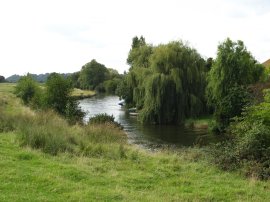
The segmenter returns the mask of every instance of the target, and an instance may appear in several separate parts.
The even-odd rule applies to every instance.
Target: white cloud
[[[248,48],[261,63],[269,57],[270,30],[266,27],[270,18],[268,1],[264,0],[237,0],[222,0],[218,1],[210,0],[201,1],[197,0],[150,0],[146,1],[140,0],[117,0],[113,1],[107,0],[49,0],[45,1],[29,0],[22,1],[18,0],[0,1],[0,74],[7,76],[15,73],[20,74],[29,72],[33,73],[58,72],[72,72],[80,70],[81,66],[93,58],[109,67],[115,68],[122,72],[127,69],[126,60],[131,43],[131,39],[136,35],[144,35],[148,43],[158,44],[180,39],[187,41],[205,57],[214,57],[218,43],[229,37],[235,40],[240,39],[244,41]]]

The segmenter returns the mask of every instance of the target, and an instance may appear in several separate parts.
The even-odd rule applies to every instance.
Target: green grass
[[[16,84],[14,83],[0,83],[0,92],[5,92],[6,93],[7,92],[12,93],[15,89]]]
[[[72,92],[72,96],[75,97],[82,98],[94,96],[96,94],[95,91],[87,90],[82,90],[77,88],[73,88],[75,89]],[[6,92],[4,93],[8,92],[10,93],[14,92],[16,84],[17,83],[0,83],[0,92]],[[40,83],[39,86],[43,89],[45,88],[44,84]]]
[[[83,90],[76,88],[75,87],[72,93],[72,96],[78,98],[78,99],[90,97],[94,96],[96,94],[95,91],[87,90]]]
[[[124,132],[110,125],[76,126],[70,126],[62,119],[52,112],[33,112],[29,108],[22,106],[20,101],[8,92],[1,91],[3,88],[0,83],[0,127],[5,129],[0,135],[0,201],[270,201],[270,181],[260,181],[254,178],[246,178],[240,174],[233,172],[224,172],[209,163],[207,155],[203,149],[193,148],[180,149],[176,151],[163,151],[152,153],[127,144]],[[56,153],[50,151],[57,151]]]
[[[132,148],[126,158],[118,159],[117,160],[104,157],[92,157],[74,156],[67,153],[60,154],[56,156],[47,155],[37,150],[19,147],[16,141],[16,133],[0,134],[0,165],[1,169],[0,178],[0,201],[110,201],[269,201],[270,193],[270,186],[269,182],[258,181],[254,179],[246,179],[234,173],[229,173],[223,172],[209,165],[204,161],[200,151],[191,150],[176,154],[170,153],[158,153],[152,154],[140,151]]]
[[[204,116],[196,118],[191,118],[186,120],[185,122],[185,126],[189,127],[202,128],[207,128],[212,125],[214,124],[214,120],[213,116],[209,116],[211,115],[207,116]]]

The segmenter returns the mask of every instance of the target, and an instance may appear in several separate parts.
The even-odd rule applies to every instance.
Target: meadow
[[[52,111],[34,111],[23,105],[21,101],[12,94],[14,85],[10,84],[0,84],[0,165],[1,169],[0,178],[0,201],[270,201],[270,181],[259,181],[255,177],[248,178],[237,172],[225,172],[212,165],[207,152],[207,148],[185,148],[174,150],[162,150],[155,152],[144,150],[134,145],[128,145],[125,133],[116,126],[108,124],[98,125],[70,125],[61,117]]]

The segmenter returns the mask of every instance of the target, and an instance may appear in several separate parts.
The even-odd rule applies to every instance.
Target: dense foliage
[[[76,88],[94,90],[99,93],[102,93],[115,94],[116,92],[117,87],[120,82],[122,78],[122,76],[117,72],[118,71],[111,68],[109,68],[93,59],[92,61],[86,64],[82,67],[81,71],[77,72],[75,72],[69,76],[69,78],[72,82],[72,86]]]
[[[204,94],[206,69],[205,62],[197,52],[180,41],[171,42],[168,44],[161,45],[154,47],[145,43],[145,39],[142,37],[139,39],[135,37],[127,60],[131,67],[129,72],[118,89],[118,93],[124,98],[127,104],[131,106],[134,105],[141,111],[140,116],[141,121],[145,123],[166,124],[182,124],[185,118],[199,115],[205,111],[204,103],[205,104]]]
[[[55,73],[50,75],[46,83],[46,103],[47,105],[61,114],[64,114],[70,95],[72,88],[71,82],[58,74]]]
[[[45,89],[42,89],[34,79],[28,74],[27,76],[23,76],[20,80],[16,86],[15,90],[15,94],[22,99],[24,103],[31,106],[36,109],[52,109],[62,115],[68,119],[70,123],[82,122],[82,117],[83,119],[84,114],[79,107],[77,101],[72,98],[70,94],[72,89],[72,85],[70,80],[65,78],[59,74],[53,72],[48,78],[47,83],[46,81]]]
[[[245,167],[246,174],[255,176],[259,178],[266,179],[270,179],[270,92],[268,91],[265,97],[265,101],[259,104],[248,107],[244,110],[242,116],[235,118],[233,123],[230,125],[229,130],[232,140],[218,145],[218,148],[214,149],[215,161],[223,168],[228,169],[232,169],[240,167]]]
[[[81,70],[79,78],[80,86],[84,89],[89,89],[94,90],[98,85],[104,81],[105,81],[106,76],[106,72],[107,70],[105,66],[104,65],[97,62],[95,61],[97,60],[92,60],[92,61],[84,65]]]
[[[15,89],[15,94],[23,100],[24,104],[29,104],[34,98],[37,94],[40,89],[39,89],[38,85],[32,78],[29,74],[27,76],[23,76],[18,82]]]
[[[119,123],[115,121],[115,117],[113,115],[109,115],[105,113],[101,113],[89,118],[89,120],[88,124],[109,124],[114,125],[118,127],[122,128],[120,124]]]
[[[247,86],[258,81],[263,73],[263,66],[257,63],[253,56],[247,50],[242,41],[233,42],[229,38],[222,43],[218,46],[218,50],[217,57],[212,66],[208,76],[207,92],[207,96],[209,104],[213,106],[215,110],[215,114],[216,120],[218,124],[218,129],[222,131],[227,127],[229,123],[231,118],[238,115],[242,112],[242,108],[248,103],[248,99]]]

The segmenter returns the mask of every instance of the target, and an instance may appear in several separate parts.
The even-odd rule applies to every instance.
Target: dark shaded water
[[[106,113],[114,116],[116,121],[120,123],[124,128],[127,134],[129,143],[136,144],[148,148],[157,148],[167,146],[174,146],[178,147],[185,146],[192,146],[196,144],[204,144],[210,141],[209,136],[206,129],[197,129],[185,128],[178,126],[166,126],[149,125],[145,126],[140,124],[137,120],[137,117],[131,116],[118,104],[120,99],[116,96],[104,96],[101,95],[90,98],[80,100],[80,106],[86,113],[85,122],[91,117],[97,114],[102,113]]]

